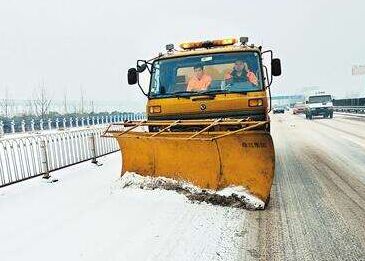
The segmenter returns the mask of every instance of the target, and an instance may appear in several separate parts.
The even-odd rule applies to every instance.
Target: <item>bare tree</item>
[[[79,112],[80,114],[84,114],[85,110],[84,111],[85,96],[83,88],[80,85],[80,107]]]
[[[93,100],[91,100],[90,103],[90,113],[94,113],[95,111],[95,105]]]
[[[37,116],[44,120],[46,115],[49,113],[49,109],[52,102],[52,100],[49,96],[46,90],[45,84],[43,82],[43,84],[39,86],[39,88],[34,91],[33,106],[34,111]]]
[[[64,114],[67,114],[68,112],[68,101],[67,94],[67,90],[65,90],[64,95],[63,104],[63,108]]]
[[[27,115],[34,115],[35,112],[34,111],[33,99],[31,98],[27,98],[29,99],[25,100],[25,110]]]
[[[9,97],[8,88],[6,88],[4,98],[3,97],[0,101],[0,105],[2,112],[2,113],[6,118],[10,116],[11,109],[13,106],[14,105],[12,100]]]

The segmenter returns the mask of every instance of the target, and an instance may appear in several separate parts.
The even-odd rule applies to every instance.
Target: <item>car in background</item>
[[[305,113],[306,107],[307,106],[303,103],[296,103],[293,108],[293,114],[301,114]]]
[[[332,95],[324,92],[325,91],[321,91],[307,97],[306,100],[306,109],[305,113],[307,119],[313,119],[313,117],[318,116],[322,116],[325,118],[333,118],[333,110]]]
[[[273,112],[274,114],[277,113],[285,113],[285,106],[276,106],[273,108]]]

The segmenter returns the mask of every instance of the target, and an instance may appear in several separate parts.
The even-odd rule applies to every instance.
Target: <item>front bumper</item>
[[[148,120],[180,120],[201,119],[207,119],[230,118],[245,118],[249,117],[253,120],[262,121],[267,120],[267,115],[264,110],[253,110],[251,111],[236,111],[214,112],[194,113],[189,114],[169,115],[148,115]]]
[[[329,107],[323,107],[321,108],[311,108],[309,111],[311,115],[327,115],[331,113],[333,113],[333,108]]]

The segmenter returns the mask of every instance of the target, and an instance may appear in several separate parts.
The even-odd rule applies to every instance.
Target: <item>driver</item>
[[[204,67],[201,65],[198,65],[194,66],[194,75],[189,79],[188,84],[187,91],[202,91],[207,90],[207,89],[210,85],[212,80],[211,76],[205,73],[204,71]]]
[[[225,79],[226,84],[228,84],[240,82],[250,82],[251,84],[258,85],[258,81],[256,76],[253,72],[249,70],[247,63],[242,61],[243,60],[237,60],[232,71],[226,74]]]

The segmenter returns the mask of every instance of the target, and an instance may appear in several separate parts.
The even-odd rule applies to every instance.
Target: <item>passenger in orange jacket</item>
[[[200,65],[196,65],[198,66],[194,66],[194,74],[189,80],[188,84],[187,91],[202,91],[207,90],[207,89],[210,85],[212,80],[211,76],[205,73],[204,71],[204,67]]]
[[[247,63],[246,63],[241,60],[237,60],[235,63],[233,70],[225,75],[225,78],[226,84],[234,83],[239,82],[247,82],[247,81],[255,85],[258,85],[258,81],[256,76],[253,72],[249,70]]]

